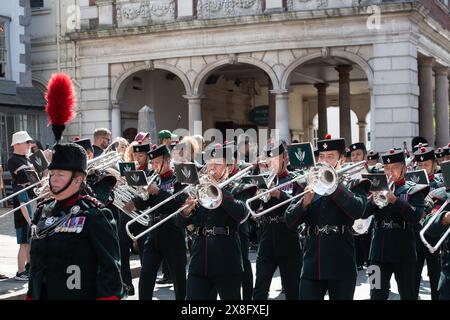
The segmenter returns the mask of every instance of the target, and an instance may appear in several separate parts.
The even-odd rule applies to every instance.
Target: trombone
[[[37,187],[40,184],[49,179],[46,177],[41,180],[24,188],[0,200],[0,204],[16,196],[21,193],[33,188]]]
[[[301,174],[286,182],[272,188],[251,198],[246,201],[246,206],[253,217],[259,217],[266,214],[299,198],[306,194],[309,191],[305,191],[277,204],[267,209],[257,213],[251,208],[250,204],[258,199],[262,199],[272,192],[282,188],[285,186],[306,178],[307,185],[316,193],[322,196],[326,196],[332,194],[338,186],[339,180],[339,176],[346,174],[345,178],[354,174],[364,169],[367,161],[361,161],[338,170],[336,170],[328,164],[320,163],[313,167],[305,174]]]
[[[249,171],[253,169],[253,166],[249,166],[240,171],[232,177],[218,184],[214,182],[209,181],[205,173],[200,179],[200,183],[195,185],[189,185],[174,194],[158,204],[144,211],[138,216],[134,218],[125,225],[126,232],[133,241],[138,239],[155,229],[178,214],[188,207],[188,205],[183,206],[163,219],[139,234],[135,236],[130,232],[130,225],[137,221],[142,217],[149,216],[149,214],[165,204],[181,195],[181,194],[186,193],[197,198],[200,204],[207,209],[214,209],[220,206],[222,202],[222,194],[221,189],[230,183],[239,179],[248,174]]]
[[[442,244],[450,233],[450,226],[449,228],[448,226],[446,231],[439,240],[434,247],[425,239],[425,233],[435,221],[439,216],[440,214],[450,202],[450,197],[447,198],[447,199],[437,212],[434,213],[427,223],[422,229],[419,234],[422,241],[432,254],[437,251]]]

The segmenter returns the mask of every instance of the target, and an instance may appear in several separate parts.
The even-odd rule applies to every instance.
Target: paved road
[[[15,275],[17,262],[16,257],[18,249],[16,242],[12,216],[10,215],[0,220],[0,273],[12,277]],[[11,280],[0,280],[0,299],[13,296],[26,291],[27,284],[22,282]],[[358,273],[357,285],[354,298],[357,300],[369,299],[369,285],[367,282],[367,277],[364,270]],[[284,295],[281,291],[281,280],[278,269],[275,274],[270,288],[269,299],[284,299]],[[170,285],[156,285],[154,299],[163,300],[167,300],[174,299],[173,287]],[[425,300],[430,300],[430,294],[429,283],[426,268],[424,268],[422,275],[423,280],[420,292],[420,299]],[[393,277],[391,280],[391,292],[390,299],[399,300],[398,290]],[[253,271],[255,271],[256,253],[251,253],[250,255]],[[133,282],[137,292],[139,278],[135,277]],[[137,267],[139,263],[137,257],[134,257],[133,265]],[[137,300],[137,294],[128,298],[130,300]],[[0,209],[0,216],[6,209]]]

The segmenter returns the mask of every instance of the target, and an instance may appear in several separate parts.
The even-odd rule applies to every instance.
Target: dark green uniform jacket
[[[301,201],[291,205],[285,215],[287,224],[291,229],[304,222],[306,223],[306,228],[311,231],[306,237],[305,241],[302,273],[301,278],[313,280],[341,280],[352,279],[356,277],[356,266],[354,240],[351,228],[355,220],[361,218],[367,204],[367,193],[370,185],[367,180],[351,181],[351,191],[340,183],[333,194],[321,197],[316,194],[311,204],[304,209]],[[322,228],[327,225],[342,228],[346,231],[340,234],[334,233],[313,232],[318,228]]]
[[[219,207],[213,210],[209,210],[201,206],[197,207],[187,219],[181,213],[177,215],[177,221],[179,225],[188,225],[192,224],[197,228],[198,234],[193,236],[191,260],[189,266],[189,273],[194,275],[205,276],[236,275],[242,273],[242,260],[238,230],[240,223],[247,215],[247,211],[244,203],[234,197],[229,186],[222,189],[223,201]],[[210,230],[216,227],[229,230],[229,235],[223,234],[204,234],[204,230]]]
[[[172,250],[186,250],[185,237],[184,228],[181,228],[175,224],[175,219],[166,222],[148,234],[147,241],[149,241],[154,249],[161,250],[167,249]],[[149,199],[145,201],[140,198],[133,199],[137,210],[143,210],[156,205],[171,196],[182,188],[181,184],[176,182],[176,178],[172,170],[171,170],[161,176],[160,183],[158,186],[160,189],[159,194],[155,195],[149,195]],[[158,222],[180,208],[183,203],[183,197],[179,197],[172,200],[157,209],[150,214],[150,218],[153,224]]]
[[[374,229],[369,256],[369,261],[376,262],[399,263],[417,260],[415,236],[415,229],[421,218],[425,207],[424,198],[428,194],[429,186],[425,185],[418,185],[408,181],[405,183],[404,181],[396,185],[394,194],[398,197],[396,202],[380,209],[372,202],[368,204],[366,212],[364,214],[364,219],[374,214]],[[393,224],[395,227],[388,227]]]
[[[441,296],[450,297],[450,237],[447,236],[440,248],[441,252],[441,258],[442,266],[438,289]],[[450,227],[442,225],[442,219],[446,213],[450,211],[450,204],[447,204],[446,208],[442,211],[427,231],[426,230],[425,236],[433,246],[435,245],[447,230]],[[435,210],[438,210],[444,203],[447,199],[448,195],[444,187],[435,190],[430,194],[436,205]],[[432,216],[433,215],[428,215],[425,221],[425,225]]]
[[[52,200],[42,203],[38,208],[33,222],[38,232],[46,229],[55,221],[66,220],[43,238],[33,238],[31,245],[31,264],[28,297],[32,299],[78,299],[87,300],[103,298],[122,298],[122,281],[120,273],[120,255],[118,239],[115,226],[111,222],[109,218],[111,214],[108,209],[104,209],[101,203],[92,198],[79,196],[78,194],[61,202]],[[69,214],[71,218],[65,219]]]
[[[284,216],[286,210],[289,206],[289,203],[286,204],[262,216],[257,220],[260,225],[260,233],[258,255],[262,256],[279,257],[285,257],[300,252],[300,245],[299,234],[295,228],[292,229],[287,227],[284,221],[285,217]],[[297,183],[293,183],[286,186],[280,190],[280,199],[272,198],[266,203],[262,203],[263,210],[269,208],[290,198],[302,189]],[[278,184],[282,184],[296,177],[291,173],[286,172],[278,177]]]

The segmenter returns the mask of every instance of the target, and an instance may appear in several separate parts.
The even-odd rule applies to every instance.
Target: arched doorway
[[[145,128],[149,131],[153,130],[156,132],[165,129],[173,131],[177,128],[188,128],[188,114],[187,101],[183,96],[186,92],[185,86],[178,76],[170,71],[159,69],[153,70],[140,70],[135,72],[130,75],[120,83],[120,87],[117,93],[117,101],[120,111],[120,134],[131,141],[138,130],[138,120],[139,110],[145,106],[149,106],[153,111],[156,128]]]
[[[359,57],[352,54],[347,53],[338,55],[331,55],[324,57],[320,54],[315,54],[308,58],[306,57],[292,64],[287,68],[286,73],[280,84],[289,87],[289,127],[294,139],[304,141],[312,141],[324,138],[325,134],[330,131],[329,124],[337,124],[340,129],[336,136],[346,138],[346,143],[349,144],[360,141],[367,143],[366,135],[362,134],[360,130],[364,125],[364,130],[370,130],[370,124],[366,123],[365,117],[370,110],[371,101],[370,92],[372,77],[370,67]],[[315,127],[314,118],[318,113],[318,132],[314,131]],[[327,109],[332,106],[338,107],[337,112],[328,113]],[[352,116],[352,112],[356,114],[356,119]]]
[[[239,62],[232,64],[226,64],[220,65],[206,73],[203,78],[198,87],[202,97],[202,113],[203,129],[216,128],[225,134],[226,129],[241,129],[246,130],[251,128],[255,129],[274,128],[275,116],[275,105],[270,93],[273,87],[271,77],[262,69],[252,64]]]

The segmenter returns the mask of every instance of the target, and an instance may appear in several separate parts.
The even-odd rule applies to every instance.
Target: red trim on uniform
[[[430,184],[433,180],[434,182],[434,174],[432,174],[428,176],[428,177]]]
[[[287,177],[289,173],[287,170],[285,170],[277,176],[281,179]]]
[[[140,166],[136,169],[139,170],[146,170],[148,167],[148,165],[144,165],[146,164]]]
[[[81,198],[83,197],[78,193],[74,195],[73,196],[63,200],[58,203],[61,204],[63,208],[67,208],[72,206],[79,201],[80,197]]]
[[[395,186],[398,187],[403,186],[405,183],[405,179],[403,178],[400,180],[395,182]]]
[[[161,175],[161,178],[166,178],[172,175],[173,174],[173,170],[171,169],[165,173]]]
[[[109,296],[107,297],[103,297],[95,299],[97,300],[120,300],[118,296]]]

